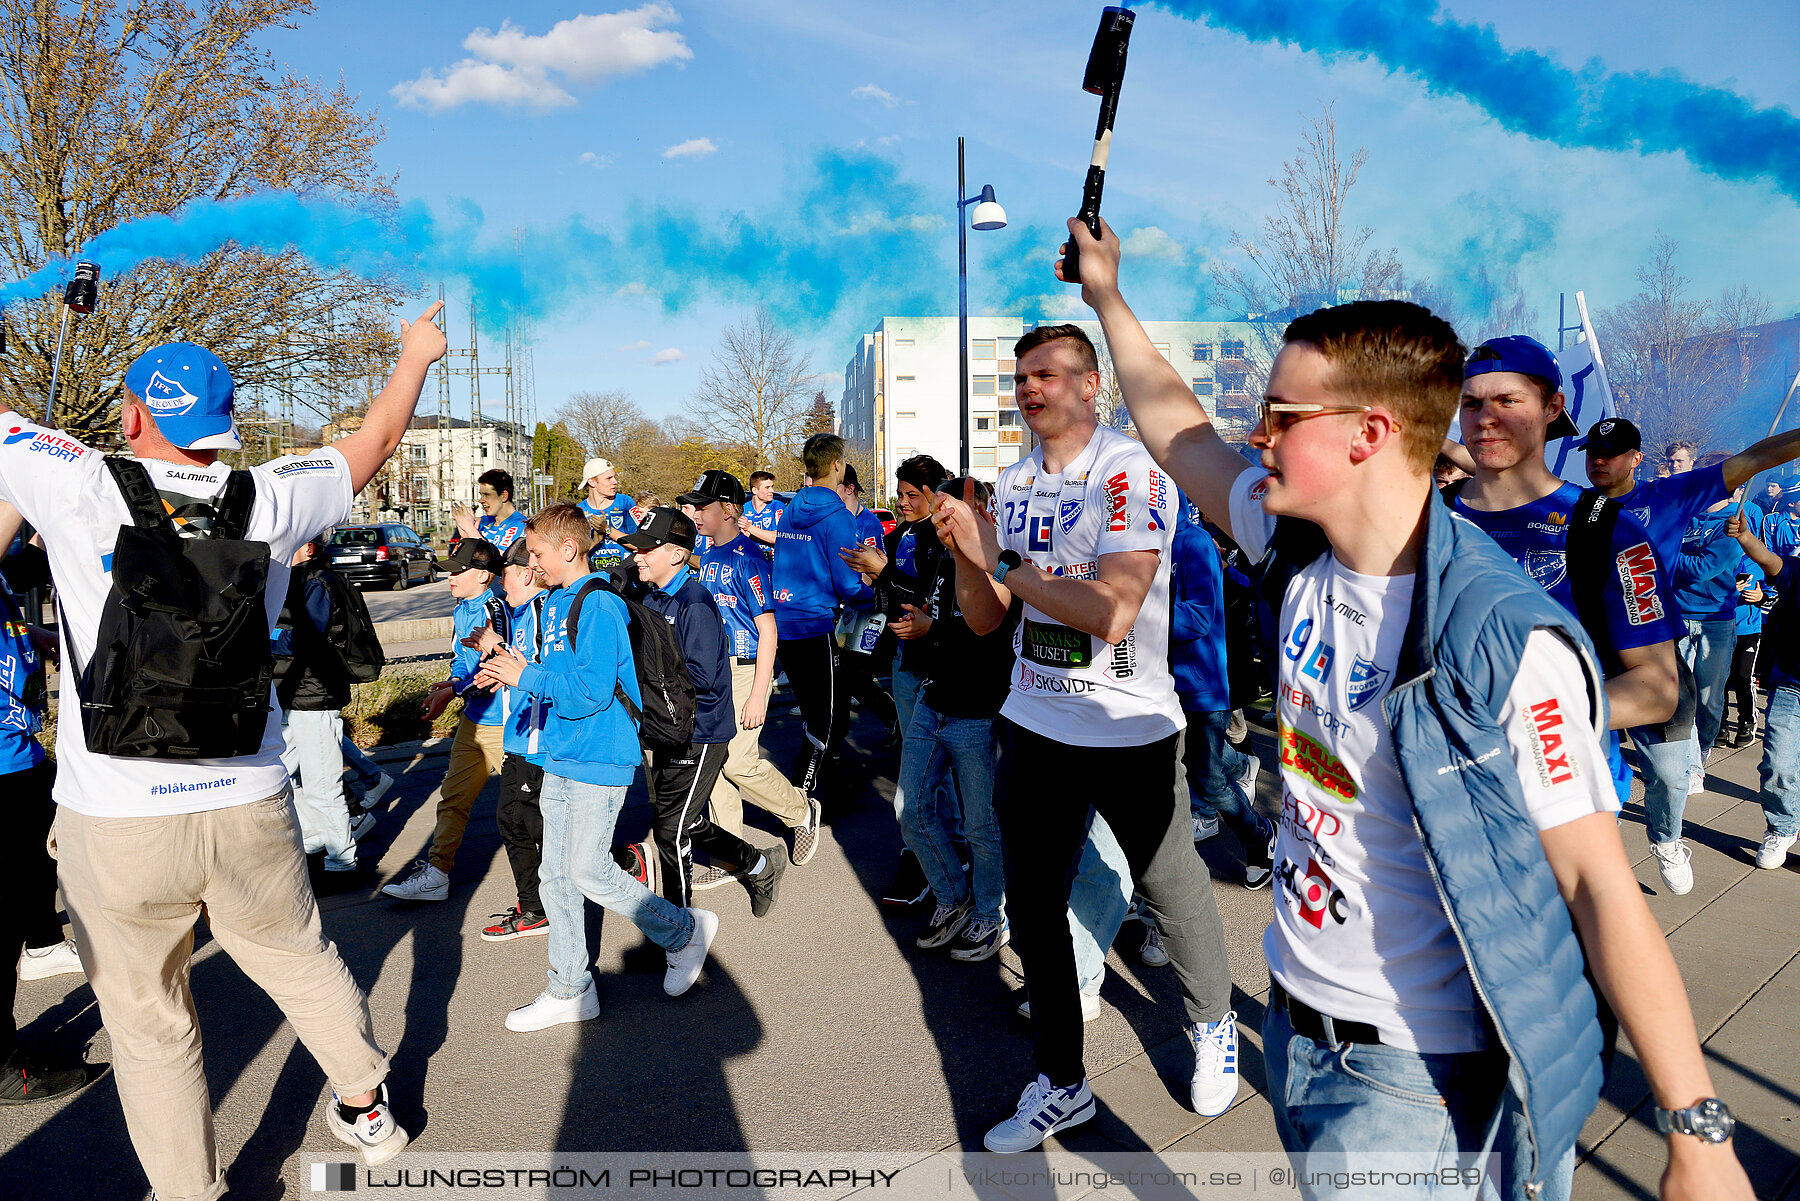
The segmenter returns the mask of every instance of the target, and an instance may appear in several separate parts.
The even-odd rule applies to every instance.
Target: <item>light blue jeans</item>
[[[549,921],[548,954],[550,963],[548,993],[563,1000],[579,996],[588,985],[592,955],[586,940],[583,897],[634,922],[646,937],[669,952],[686,946],[695,931],[692,915],[653,893],[616,863],[611,854],[614,830],[627,793],[627,785],[595,785],[545,773],[539,799],[544,824],[539,894]]]
[[[1104,980],[1105,959],[1129,909],[1133,893],[1132,875],[1125,853],[1104,819],[1095,813],[1090,816],[1089,834],[1070,892],[1069,914],[1080,993],[1098,997]]]
[[[1678,741],[1662,741],[1660,729],[1633,729],[1631,733],[1631,756],[1645,783],[1644,805],[1646,810],[1649,836],[1652,843],[1668,843],[1680,838],[1695,746],[1691,739]],[[1629,779],[1625,780],[1627,793],[1621,804],[1628,798]]]
[[[912,718],[925,683],[924,678],[915,673],[901,670],[897,659],[893,674],[893,698],[895,702],[899,727],[903,733],[911,729]],[[945,774],[938,784],[939,794],[934,800],[940,812],[956,813],[960,810],[955,793],[955,781],[949,774]],[[906,758],[907,752],[903,741],[900,776],[897,781],[893,800],[896,819],[904,830]]]
[[[1691,770],[1698,772],[1703,769],[1703,757],[1717,738],[1724,714],[1731,663],[1736,647],[1736,627],[1733,619],[1718,621],[1684,621],[1689,635],[1680,641],[1680,652],[1694,674],[1697,696]]]
[[[972,853],[974,920],[1001,922],[1005,897],[1001,837],[994,809],[995,736],[992,718],[954,718],[939,713],[921,698],[916,701],[906,731],[897,796],[903,793],[909,798],[900,815],[904,840],[916,854],[939,905],[960,905],[972,895],[951,837],[957,828],[958,809],[945,806],[960,797],[961,828]],[[946,778],[954,780],[954,792],[943,784]]]
[[[1508,1058],[1501,1049],[1457,1054],[1427,1054],[1385,1045],[1317,1041],[1295,1033],[1284,1006],[1269,1005],[1263,1027],[1268,1093],[1284,1150],[1309,1155],[1305,1168],[1317,1172],[1356,1171],[1442,1173],[1437,1186],[1364,1184],[1337,1189],[1318,1179],[1304,1196],[1343,1199],[1492,1198],[1522,1199],[1531,1153],[1510,1135],[1523,1128],[1506,1088]],[[1544,1185],[1538,1201],[1563,1201],[1572,1187],[1573,1149],[1562,1161],[1540,1174]],[[1489,1167],[1488,1152],[1500,1151],[1501,1181],[1474,1185],[1459,1173]]]
[[[1764,741],[1765,751],[1760,768],[1761,790],[1759,798],[1769,830],[1785,837],[1800,833],[1800,733],[1800,687],[1793,682],[1779,684],[1770,692]]]
[[[282,760],[291,778],[298,778],[294,788],[294,804],[306,852],[324,851],[326,870],[348,871],[356,868],[356,843],[351,836],[347,802],[342,789],[341,715],[337,710],[283,711],[282,723],[284,742]]]

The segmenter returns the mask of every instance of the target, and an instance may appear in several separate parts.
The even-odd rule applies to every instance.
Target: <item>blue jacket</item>
[[[550,703],[542,697],[536,697],[521,686],[500,689],[500,703],[505,716],[503,748],[506,755],[516,755],[541,768],[544,762],[543,730],[549,717]],[[548,600],[548,593],[537,592],[523,605],[510,608],[512,631],[511,644],[530,664],[540,661],[541,619]]]
[[[0,775],[33,768],[45,759],[45,752],[34,735],[41,731],[45,709],[45,686],[40,659],[30,639],[25,618],[10,588],[0,578]]]
[[[1499,717],[1528,638],[1535,629],[1551,629],[1577,649],[1588,671],[1597,726],[1605,728],[1605,705],[1594,647],[1578,623],[1481,530],[1433,501],[1427,505],[1427,532],[1394,686],[1383,701],[1402,778],[1412,799],[1415,824],[1440,897],[1463,951],[1474,988],[1511,1060],[1508,1083],[1515,1103],[1497,1144],[1511,1182],[1504,1195],[1520,1196],[1525,1182],[1542,1182],[1575,1141],[1600,1096],[1604,1037],[1584,954],[1524,801]],[[1284,519],[1276,533],[1265,585],[1276,604],[1295,572],[1327,549],[1317,527]]]
[[[732,695],[731,657],[719,609],[714,597],[689,568],[683,567],[664,589],[652,589],[640,600],[643,605],[664,617],[674,629],[697,698],[692,745],[729,743],[737,734]]]
[[[777,628],[781,639],[796,639],[831,633],[839,604],[861,610],[869,608],[873,598],[872,589],[839,557],[838,550],[858,545],[856,523],[836,491],[829,488],[814,486],[801,489],[784,510],[777,524],[778,541],[773,566]]]
[[[1736,569],[1743,556],[1740,545],[1723,531],[1725,521],[1736,514],[1736,506],[1728,505],[1718,512],[1704,512],[1694,518],[1683,541],[1680,561],[1672,572],[1676,600],[1685,619],[1698,622],[1733,621],[1737,602]]]
[[[495,691],[471,687],[471,682],[480,665],[481,655],[477,649],[462,645],[466,636],[485,625],[493,628],[503,641],[510,641],[510,611],[502,596],[490,592],[479,598],[458,600],[454,610],[453,661],[450,677],[455,693],[464,700],[466,719],[479,726],[497,726],[503,724],[504,716]]]
[[[1222,567],[1216,543],[1205,529],[1186,520],[1178,521],[1171,554],[1170,656],[1176,691],[1184,712],[1204,713],[1230,710],[1225,629]]]
[[[551,703],[551,713],[540,743],[545,752],[545,773],[596,785],[630,785],[642,755],[635,723],[614,693],[621,686],[637,707],[642,705],[627,627],[627,612],[621,599],[605,587],[592,590],[581,606],[575,648],[567,644],[567,608],[594,573],[552,592],[543,609],[544,645],[542,662],[525,667],[518,687]]]

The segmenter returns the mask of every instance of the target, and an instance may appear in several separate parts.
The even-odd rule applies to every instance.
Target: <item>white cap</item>
[[[604,458],[595,458],[587,461],[584,466],[582,479],[584,483],[614,468],[612,463]]]

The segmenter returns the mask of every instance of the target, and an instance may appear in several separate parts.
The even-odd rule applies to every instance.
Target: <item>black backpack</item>
[[[696,694],[678,638],[666,618],[619,592],[611,579],[604,577],[584,583],[573,599],[566,620],[567,637],[571,651],[576,645],[579,610],[587,595],[604,587],[622,600],[628,612],[627,626],[643,707],[636,705],[620,684],[615,684],[615,694],[639,728],[640,740],[647,747],[668,750],[686,747],[692,739],[697,703]]]
[[[385,653],[362,594],[329,568],[321,569],[321,578],[332,598],[332,613],[323,639],[335,654],[345,675],[354,682],[367,683],[378,679],[386,662]]]
[[[102,609],[94,656],[77,677],[87,748],[94,753],[123,757],[185,760],[235,758],[259,751],[271,709],[272,652],[265,600],[269,563],[269,544],[244,539],[256,490],[249,472],[231,471],[218,506],[189,506],[173,515],[185,518],[205,507],[214,519],[209,537],[181,538],[145,468],[133,458],[108,457],[105,461],[124,496],[135,524],[121,526],[112,558],[112,587]]]

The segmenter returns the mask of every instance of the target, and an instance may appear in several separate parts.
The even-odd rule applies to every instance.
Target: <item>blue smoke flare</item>
[[[1788,198],[1800,200],[1800,120],[1783,108],[1758,109],[1736,92],[1693,82],[1673,72],[1610,73],[1594,58],[1575,71],[1539,51],[1506,49],[1491,28],[1445,19],[1433,0],[1159,0],[1170,11],[1238,34],[1252,41],[1293,45],[1332,60],[1348,55],[1372,57],[1391,70],[1417,75],[1434,94],[1461,96],[1485,110],[1506,129],[1566,147],[1682,153],[1700,169],[1729,180],[1770,179]]]

